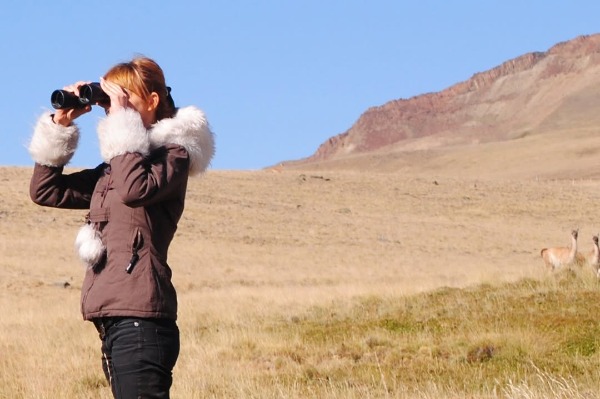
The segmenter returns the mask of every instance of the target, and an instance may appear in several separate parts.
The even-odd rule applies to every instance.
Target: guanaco
[[[596,273],[600,266],[600,248],[598,242],[598,235],[592,236],[593,246],[592,250],[586,253],[577,252],[575,260],[575,263],[580,266],[588,266],[592,268],[595,273]]]
[[[576,229],[571,232],[571,247],[559,247],[545,248],[541,250],[541,255],[548,269],[552,271],[564,266],[570,266],[576,260],[577,252],[577,247],[578,229]]]
[[[593,238],[594,247],[587,259],[587,264],[592,267],[595,273],[596,272],[598,277],[600,277],[600,257],[599,236],[597,235],[596,234]]]

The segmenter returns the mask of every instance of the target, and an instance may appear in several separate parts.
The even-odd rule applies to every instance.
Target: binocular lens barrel
[[[99,83],[95,82],[78,87],[80,95],[76,96],[73,92],[62,90],[55,90],[51,95],[51,104],[56,109],[82,108],[89,104],[89,105],[100,104],[108,106],[110,103],[110,98],[102,89]]]
[[[53,108],[57,109],[80,108],[86,106],[80,102],[78,97],[73,93],[63,90],[54,90],[51,95],[51,103]]]
[[[80,87],[80,92],[79,100],[83,105],[100,103],[103,104],[109,104],[110,100],[109,96],[103,91],[99,83],[95,82]]]

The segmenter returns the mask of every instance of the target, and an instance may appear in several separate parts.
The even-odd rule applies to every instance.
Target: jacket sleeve
[[[137,153],[128,153],[114,157],[111,161],[111,176],[114,188],[121,199],[126,205],[134,207],[150,205],[180,195],[182,188],[186,186],[189,172],[189,159],[187,151],[181,146],[170,144],[159,148],[151,153],[149,157],[144,157]]]
[[[33,202],[39,205],[53,207],[71,209],[88,209],[95,185],[102,172],[104,165],[101,165],[94,169],[88,169],[70,174],[63,174],[64,166],[56,167],[42,165],[36,162],[30,183],[30,196]]]
[[[110,114],[98,125],[98,134],[101,154],[105,162],[109,163],[111,167],[111,174],[112,186],[125,204],[133,207],[149,205],[180,194],[181,186],[186,184],[189,172],[189,155],[183,146],[172,144],[165,145],[151,151],[149,132],[143,125],[140,115],[133,109],[124,109]]]
[[[79,128],[74,124],[66,127],[53,123],[50,112],[45,112],[38,120],[28,147],[29,152],[35,162],[34,170],[30,183],[30,198],[37,204],[45,206],[78,209],[84,209],[88,207],[95,184],[100,172],[100,168],[79,172],[69,175],[63,174],[64,167],[71,159],[76,149],[79,139]]]

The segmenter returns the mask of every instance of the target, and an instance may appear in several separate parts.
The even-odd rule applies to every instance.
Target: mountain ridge
[[[421,94],[407,99],[395,99],[378,106],[369,107],[347,131],[331,137],[319,146],[315,153],[305,159],[283,162],[280,167],[298,168],[316,167],[324,168],[343,160],[346,169],[364,168],[363,162],[353,166],[350,158],[379,154],[378,164],[386,164],[384,157],[392,153],[452,148],[457,146],[474,145],[512,140],[532,135],[549,133],[567,129],[587,130],[600,124],[597,110],[600,103],[600,74],[600,34],[578,36],[571,40],[559,43],[544,52],[530,52],[505,62],[486,71],[476,73],[470,78],[438,92]],[[370,169],[378,169],[371,164]]]

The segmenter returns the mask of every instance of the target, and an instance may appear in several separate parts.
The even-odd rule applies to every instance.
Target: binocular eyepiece
[[[79,96],[77,96],[72,92],[64,90],[56,90],[51,93],[51,103],[54,109],[82,108],[88,105],[101,104],[106,106],[110,105],[110,98],[102,89],[99,82],[94,82],[79,87]]]

